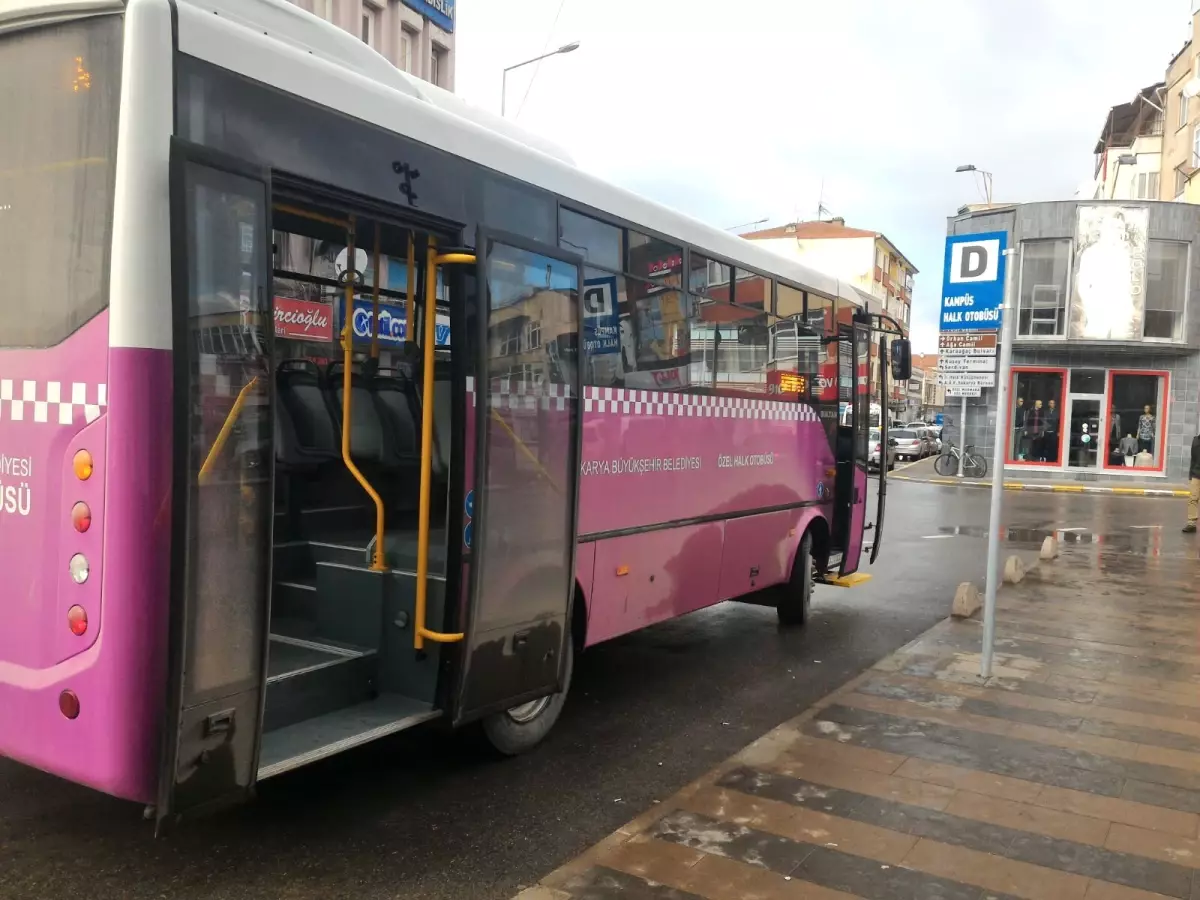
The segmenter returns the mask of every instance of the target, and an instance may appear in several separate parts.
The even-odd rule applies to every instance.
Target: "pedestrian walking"
[[[1189,474],[1190,482],[1190,490],[1187,515],[1189,520],[1183,529],[1183,533],[1195,533],[1197,529],[1197,522],[1200,517],[1200,433],[1192,439]]]

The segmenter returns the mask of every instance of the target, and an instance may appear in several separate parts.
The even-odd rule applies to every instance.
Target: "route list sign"
[[[998,340],[996,332],[944,332],[939,333],[938,380],[952,396],[979,396],[982,389],[995,387]]]

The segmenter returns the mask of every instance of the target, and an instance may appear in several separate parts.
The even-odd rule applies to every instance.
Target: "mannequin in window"
[[[1058,463],[1057,457],[1059,450],[1059,433],[1060,416],[1056,404],[1056,400],[1052,399],[1048,401],[1049,407],[1045,416],[1045,432],[1043,442],[1043,452],[1041,456],[1041,461]]]
[[[1143,409],[1143,413],[1138,420],[1137,437],[1139,445],[1139,451],[1146,451],[1153,455],[1156,430],[1156,422],[1151,406],[1147,405]]]
[[[1119,451],[1125,465],[1131,467],[1134,465],[1134,459],[1139,450],[1139,444],[1132,434],[1127,434],[1120,440]]]
[[[1012,454],[1014,459],[1024,460],[1028,452],[1028,444],[1024,434],[1024,430],[1027,414],[1024,398],[1017,398],[1013,421]]]
[[[1040,461],[1043,457],[1043,439],[1045,424],[1045,415],[1041,400],[1036,400],[1033,409],[1028,411],[1025,418],[1024,435],[1028,450],[1026,458],[1032,461]]]

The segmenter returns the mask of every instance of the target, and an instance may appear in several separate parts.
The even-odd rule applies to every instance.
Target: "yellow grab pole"
[[[379,356],[379,335],[380,323],[379,319],[380,245],[380,229],[376,224],[375,233],[373,268],[374,273],[373,296],[373,303],[371,353],[372,359],[377,360]]]
[[[422,650],[426,639],[434,642],[449,643],[463,640],[463,633],[440,633],[426,628],[427,587],[432,475],[434,377],[434,349],[436,317],[436,272],[439,262],[474,262],[474,256],[467,254],[451,254],[438,258],[434,242],[430,239],[426,250],[423,352],[421,458],[414,640],[415,649]]]
[[[234,425],[251,391],[258,384],[259,376],[254,376],[250,381],[246,383],[239,393],[198,473],[198,483],[205,484],[216,462],[232,431]]]
[[[415,343],[414,326],[415,304],[415,251],[413,232],[409,231],[408,242],[406,298],[406,320],[405,341],[409,343]]]
[[[352,461],[351,449],[352,375],[353,351],[352,328],[355,278],[355,257],[354,234],[352,228],[348,233],[344,324],[342,335],[344,355],[342,429],[342,458],[346,467],[374,502],[376,509],[376,534],[374,554],[371,569],[377,571],[386,571],[384,539],[385,535],[385,516],[382,498]]]

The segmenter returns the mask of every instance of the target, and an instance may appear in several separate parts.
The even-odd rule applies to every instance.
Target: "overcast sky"
[[[825,206],[852,226],[883,231],[917,267],[913,330],[918,349],[935,348],[946,216],[962,204],[982,199],[972,175],[955,175],[955,166],[968,162],[993,172],[997,202],[1071,198],[1092,173],[1092,152],[1110,105],[1130,100],[1138,89],[1162,79],[1168,62],[1189,35],[1190,0],[758,0],[560,0],[546,0],[465,0],[459,3],[456,88],[465,99],[499,111],[502,68],[576,39],[582,48],[509,75],[508,115],[565,146],[583,168],[721,228],[769,217],[771,224],[814,218],[822,191]]]

